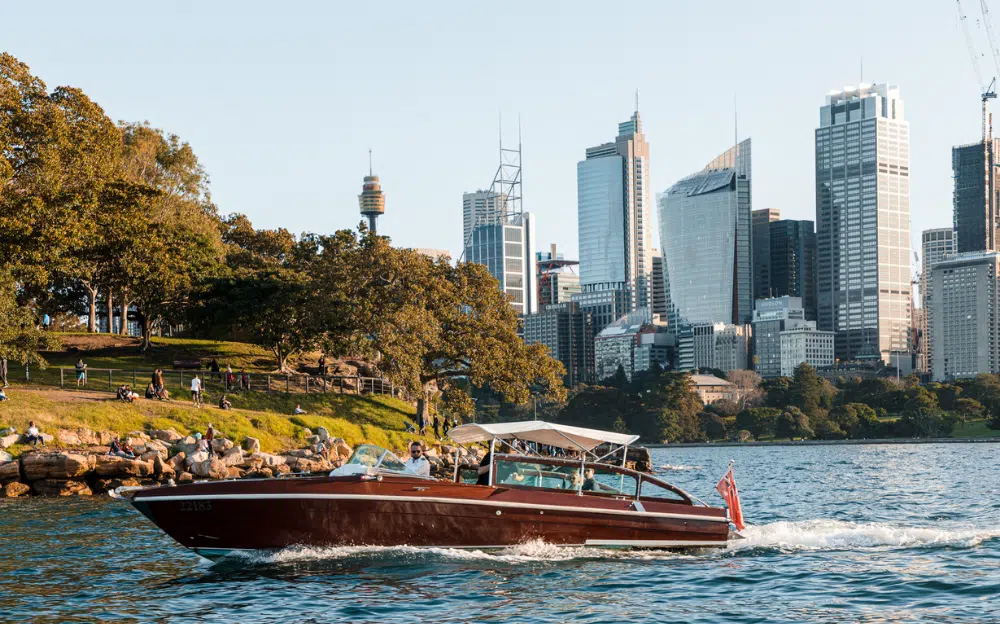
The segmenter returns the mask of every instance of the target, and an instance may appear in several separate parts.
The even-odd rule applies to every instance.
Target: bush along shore
[[[274,454],[261,452],[259,439],[248,437],[239,442],[218,436],[212,442],[214,453],[210,455],[200,440],[192,436],[183,436],[171,428],[131,432],[121,438],[132,447],[134,458],[112,455],[107,451],[116,434],[82,428],[57,430],[55,435],[41,434],[47,445],[25,450],[16,458],[0,449],[0,497],[18,497],[32,495],[46,497],[85,496],[105,493],[121,486],[146,486],[189,483],[197,480],[277,477],[289,473],[324,474],[341,465],[351,456],[353,449],[342,438],[331,438],[325,428],[319,427],[315,433],[308,431],[306,447],[282,451]],[[437,475],[450,475],[454,468],[456,448],[460,466],[478,466],[478,455],[463,448],[436,444],[427,449],[426,456]],[[0,448],[8,448],[23,441],[23,435],[8,429],[0,431]]]

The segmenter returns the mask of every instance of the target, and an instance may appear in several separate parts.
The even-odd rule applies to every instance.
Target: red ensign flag
[[[716,489],[725,500],[729,510],[731,519],[737,530],[743,530],[745,526],[738,492],[733,473],[731,464],[727,472],[717,484]]]

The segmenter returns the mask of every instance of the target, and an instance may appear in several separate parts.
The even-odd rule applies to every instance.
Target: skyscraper
[[[951,148],[954,184],[953,199],[953,225],[957,235],[956,253],[961,253],[987,250],[992,251],[1000,249],[1000,218],[997,214],[999,205],[997,194],[1000,190],[997,183],[997,177],[1000,170],[995,156],[1000,148],[1000,139],[991,139],[986,146],[981,142]],[[988,158],[991,163],[988,168],[984,161]],[[985,189],[988,182],[989,192]],[[987,170],[991,173],[987,179]]]
[[[815,131],[817,239],[817,301],[819,330],[834,331],[838,359],[879,358],[889,363],[893,353],[908,351],[910,322],[909,169],[909,131],[898,86],[885,84],[871,85],[864,84],[829,93],[820,111],[820,127]]]
[[[463,193],[463,245],[468,244],[473,228],[477,225],[495,222],[501,218],[501,208],[503,203],[497,195],[484,190]]]
[[[483,264],[500,283],[500,287],[509,298],[513,308],[521,315],[532,314],[538,311],[538,300],[537,280],[533,216],[529,213],[518,213],[510,216],[503,220],[474,227],[464,253],[466,261]]]
[[[924,372],[932,372],[933,342],[931,334],[933,330],[933,303],[934,295],[932,287],[932,271],[934,266],[946,258],[956,253],[954,231],[950,228],[939,228],[922,231],[922,237],[921,272],[920,283],[922,318],[920,328],[920,338],[918,354],[918,369]]]
[[[652,259],[652,270],[651,274],[652,292],[652,313],[659,316],[662,323],[668,323],[667,281],[666,280],[664,261],[662,254],[655,250]]]
[[[979,251],[954,255],[933,265],[930,288],[933,294],[931,321],[932,355],[932,377],[936,381],[975,377],[980,374],[1000,372],[1000,314],[997,304],[1000,294],[1000,253]]]
[[[592,383],[594,379],[594,335],[592,318],[589,312],[581,311],[578,304],[569,302],[542,306],[540,312],[525,317],[524,338],[526,344],[542,343],[548,346],[552,357],[562,362],[566,371],[564,382],[567,387],[573,387],[581,383]]]
[[[762,299],[774,296],[771,287],[770,223],[780,219],[780,210],[776,208],[767,208],[752,211],[752,235],[754,299]]]
[[[578,216],[581,284],[585,292],[623,290],[627,308],[633,310],[651,306],[650,274],[652,270],[649,183],[649,147],[642,132],[640,117],[637,110],[630,120],[619,124],[619,133],[615,141],[586,149],[586,159],[578,163]]]
[[[659,200],[660,238],[666,269],[672,320],[682,323],[747,323],[751,321],[753,297],[751,255],[751,140],[747,139],[718,157],[701,171],[676,182]]]
[[[813,222],[806,220],[780,220],[769,223],[770,267],[770,288],[774,297],[789,296],[801,298],[806,320],[813,321],[817,320],[816,297],[816,239]]]

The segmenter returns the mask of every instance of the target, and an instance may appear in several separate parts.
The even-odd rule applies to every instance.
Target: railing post
[[[326,377],[323,377],[323,393],[326,394],[327,392],[327,381]]]
[[[64,388],[64,370],[61,366],[60,369],[60,388]]]
[[[132,373],[133,384],[132,385],[133,390],[136,390],[137,384],[136,370],[133,370]]]
[[[287,395],[289,392],[289,377],[291,377],[287,374],[285,375],[286,379],[286,387],[285,391]]]
[[[180,384],[180,388],[182,392],[183,390],[184,382],[183,371],[180,371],[179,374]]]
[[[305,379],[305,393],[308,394],[309,392],[309,376],[306,376]]]
[[[269,396],[271,393],[271,378],[270,374],[267,374],[266,377],[267,389],[266,391]]]
[[[109,378],[109,391],[113,389],[113,378],[112,380],[113,370],[111,369],[108,370]]]

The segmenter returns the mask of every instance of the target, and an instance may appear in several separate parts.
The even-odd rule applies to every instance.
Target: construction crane
[[[987,86],[982,77],[979,64],[979,58],[982,54],[978,54],[968,28],[968,19],[962,7],[961,0],[956,0],[960,23],[972,62],[978,85],[981,89],[981,137],[984,161],[984,205],[990,222],[986,225],[987,245],[989,249],[998,249],[996,240],[998,221],[994,197],[992,169],[994,160],[991,116],[988,112],[988,101],[996,98],[996,80],[995,76]],[[986,0],[980,0],[983,27],[987,37],[995,68],[1000,75],[1000,52],[996,45]]]

